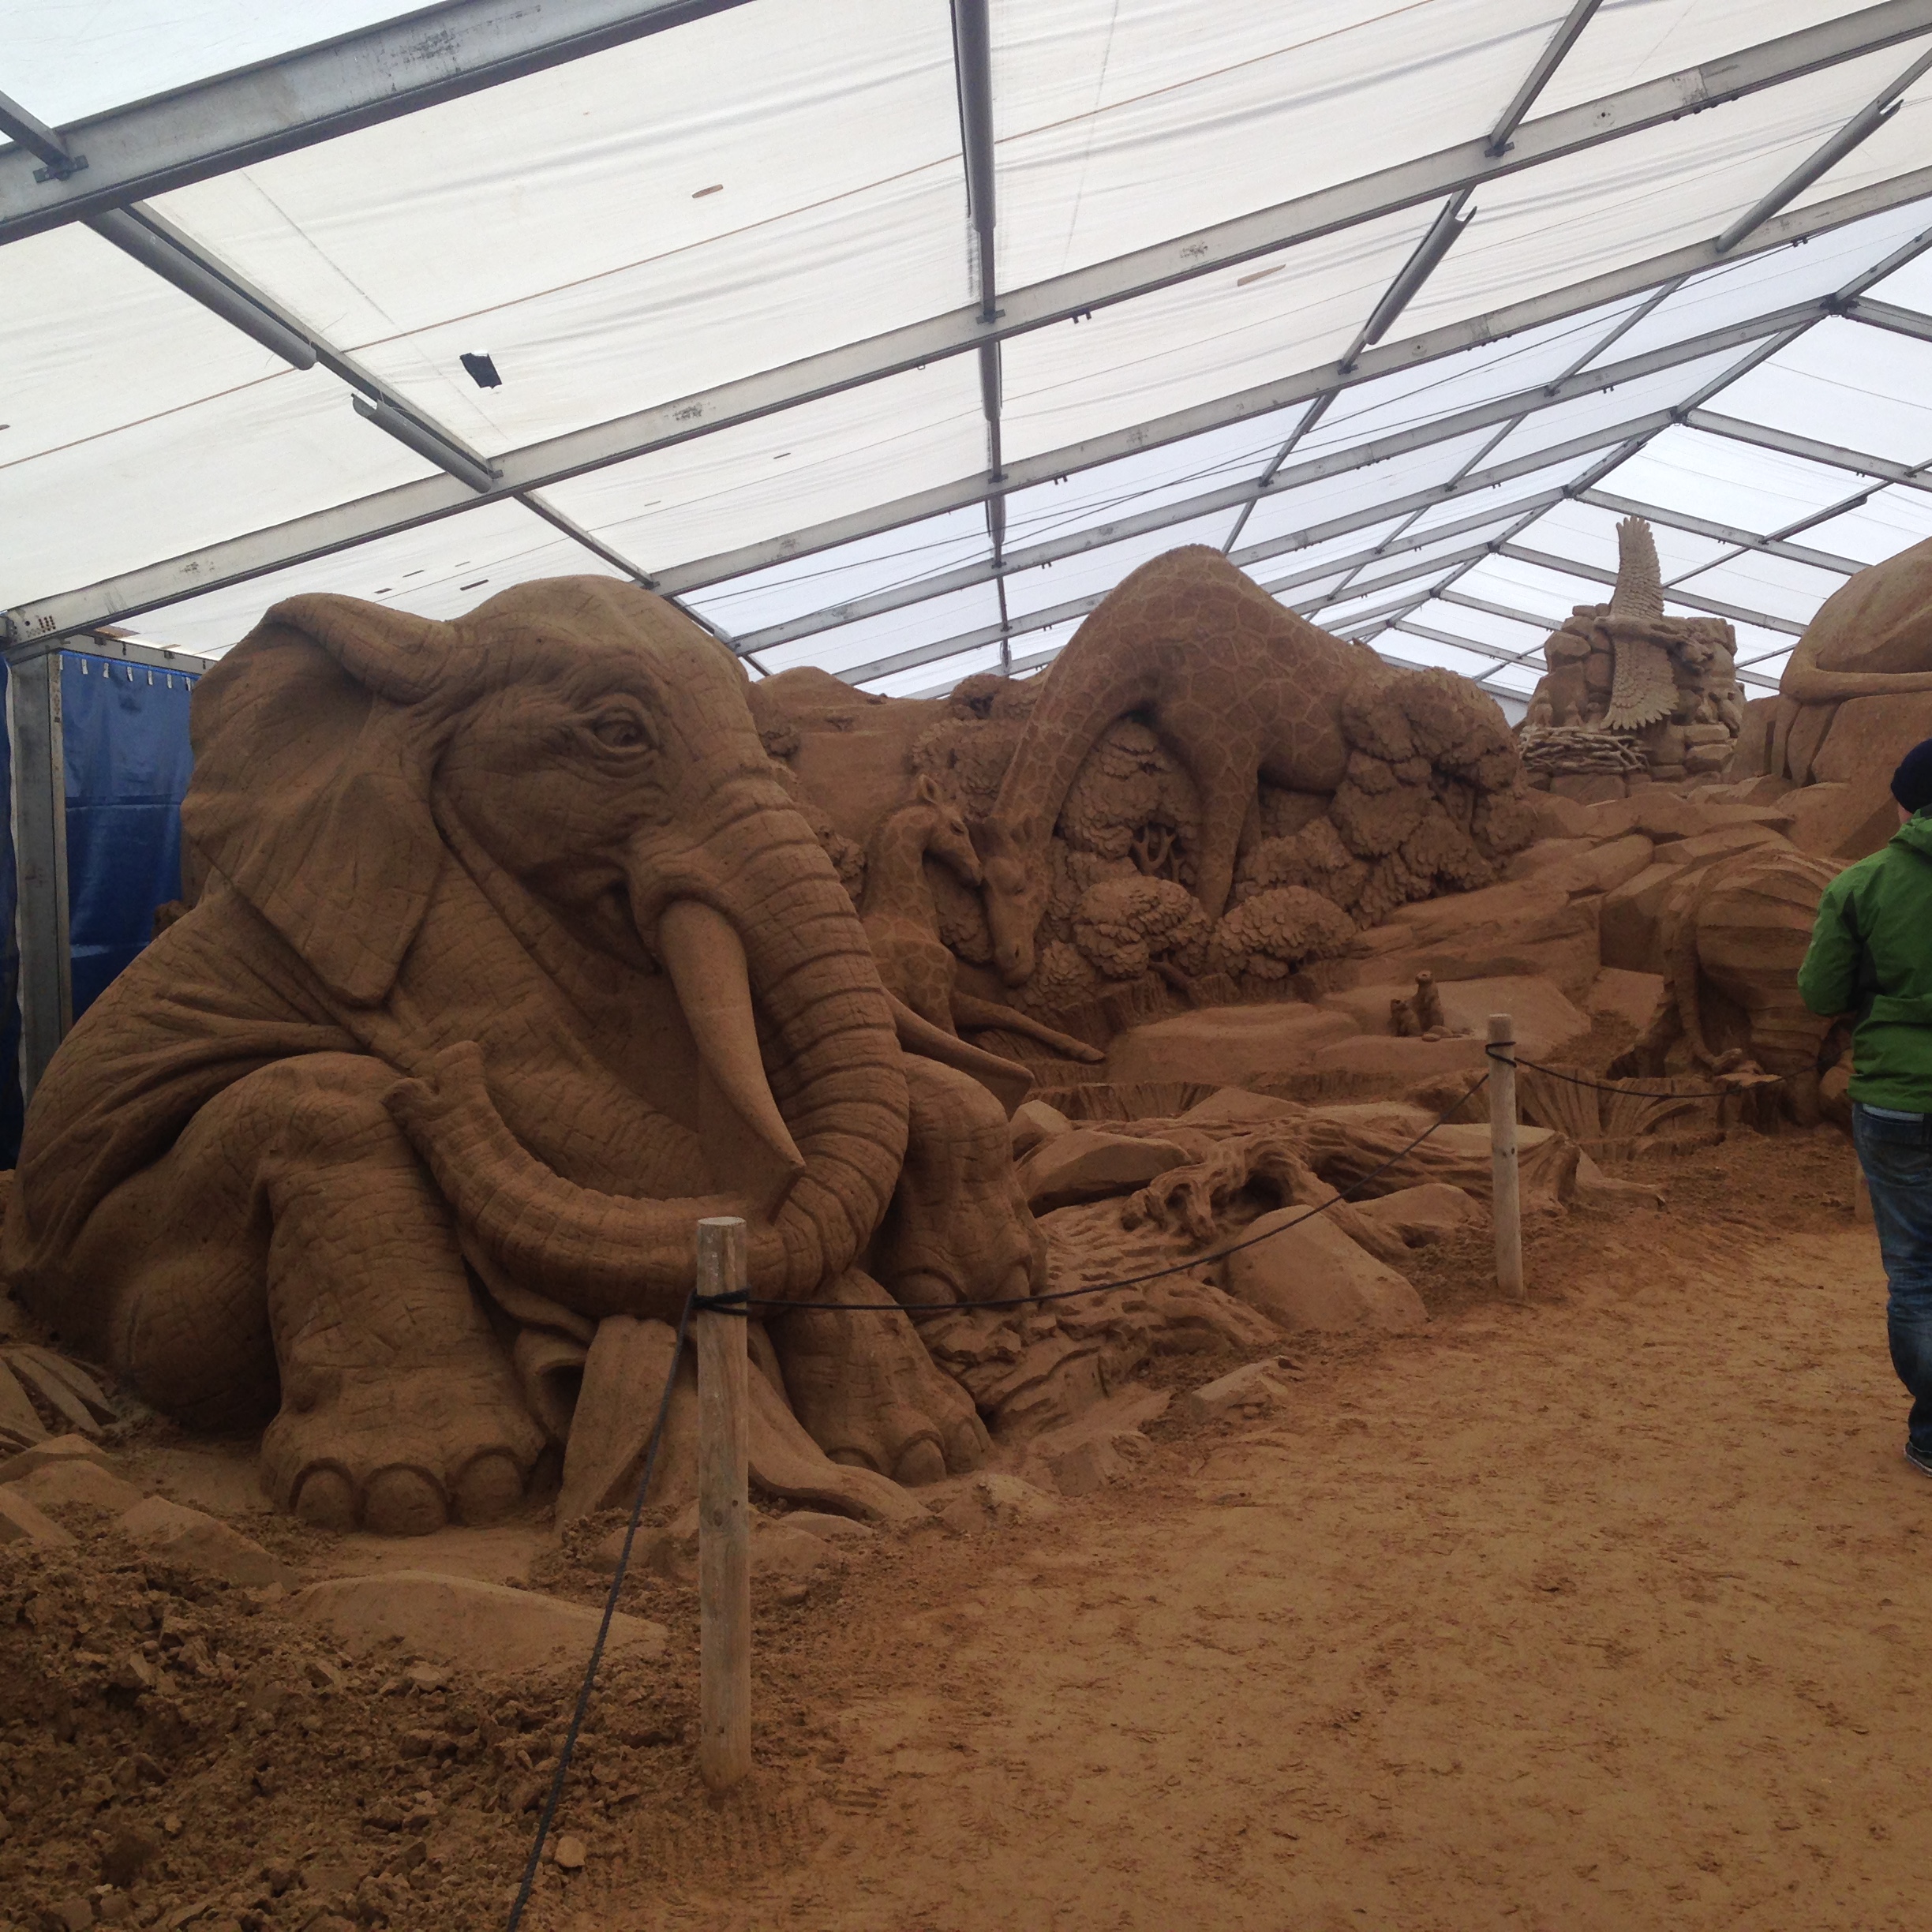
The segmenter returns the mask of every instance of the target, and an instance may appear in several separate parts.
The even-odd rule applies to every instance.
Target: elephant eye
[[[614,750],[654,749],[653,736],[645,720],[635,711],[623,708],[601,713],[590,721],[590,731],[601,744]]]

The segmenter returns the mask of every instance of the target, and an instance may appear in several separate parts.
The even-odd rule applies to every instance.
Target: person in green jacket
[[[1891,780],[1900,826],[1882,849],[1840,873],[1823,893],[1798,987],[1808,1009],[1821,1015],[1855,1014],[1850,1088],[1855,1144],[1868,1185],[1889,1289],[1887,1331],[1894,1368],[1912,1398],[1904,1455],[1912,1466],[1932,1477],[1932,739],[1908,752]]]

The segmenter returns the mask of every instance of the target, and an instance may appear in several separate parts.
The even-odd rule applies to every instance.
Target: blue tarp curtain
[[[24,1109],[20,1080],[21,1015],[19,1001],[19,963],[16,914],[17,889],[10,805],[12,797],[10,739],[5,728],[0,728],[0,803],[7,808],[0,811],[0,1168],[12,1168],[17,1157]],[[0,720],[4,720],[8,673],[4,661],[0,661]]]
[[[179,806],[192,769],[188,714],[194,679],[185,673],[86,653],[65,652],[61,661],[72,1007],[76,1020],[152,937],[155,910],[181,894]]]

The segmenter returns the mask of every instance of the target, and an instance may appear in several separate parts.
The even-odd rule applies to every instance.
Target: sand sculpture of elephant
[[[753,1292],[799,1302],[885,1298],[859,1267],[867,1259],[923,1302],[1028,1291],[1039,1244],[1013,1175],[1003,1107],[970,1073],[1009,1083],[1016,1070],[895,1009],[833,866],[771,773],[731,656],[666,603],[628,585],[581,578],[525,585],[447,624],[331,595],[283,602],[199,686],[184,831],[208,872],[198,897],[73,1028],[33,1098],[3,1241],[6,1275],[28,1304],[160,1410],[200,1428],[260,1427],[269,1491],[306,1521],[404,1533],[492,1518],[519,1504],[546,1443],[512,1361],[527,1324],[676,1316],[690,1284],[698,1217],[745,1214]],[[968,1399],[928,1362],[908,1324],[812,1316],[768,1324],[798,1413],[840,1458],[914,1481],[971,1463],[987,1443]]]

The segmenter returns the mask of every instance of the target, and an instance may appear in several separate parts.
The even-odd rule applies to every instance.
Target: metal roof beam
[[[1866,567],[1857,560],[1769,537],[1760,536],[1735,526],[1605,492],[1590,490],[1581,493],[1576,500],[1623,515],[1634,515],[1649,522],[1729,544],[1739,550],[1757,552],[1848,576]]]
[[[1017,635],[1082,617],[1097,607],[1109,592],[1094,593],[1014,618],[1008,624],[980,627],[835,673],[844,680],[856,683],[886,676],[1000,642],[1002,635]],[[1399,549],[1418,549],[1471,530],[1509,521],[1526,507],[1537,511],[1562,500],[1562,491],[1548,491],[1521,502],[1491,509],[1406,539]],[[1356,552],[1260,586],[1271,596],[1359,564],[1396,553],[1393,549]],[[1383,507],[1372,514],[1356,513],[1305,533],[1308,545],[1325,541],[1386,518],[1391,512]]]
[[[1849,320],[1921,340],[1932,340],[1932,317],[1907,307],[1869,297],[1862,297],[1847,305],[1843,313]]]
[[[1288,606],[1306,617],[1337,602],[1350,601],[1425,576],[1477,561],[1492,552],[1493,544],[1477,544],[1441,556],[1410,563],[1393,571],[1349,586],[1345,599],[1324,596]]]
[[[230,171],[730,9],[743,0],[447,0],[444,2],[80,120],[49,137],[63,145],[69,165],[64,175],[34,164],[46,159],[11,122],[0,124],[22,146],[0,152],[0,243]]]
[[[998,316],[996,245],[997,182],[988,0],[952,0],[953,42],[969,220],[972,234],[970,268],[981,321],[990,323]],[[988,481],[995,485],[1004,480],[1002,346],[996,339],[980,343],[977,355]],[[984,513],[1002,626],[1009,618],[1002,575],[1006,523],[1005,495],[996,490],[985,498]]]
[[[1539,56],[1526,79],[1491,129],[1485,147],[1488,153],[1497,157],[1507,152],[1515,133],[1596,12],[1601,0],[1574,0],[1569,12]]]
[[[1676,603],[1691,609],[1795,637],[1803,636],[1805,626],[1732,603],[1693,595],[1669,586],[1663,592],[1667,603]],[[1559,573],[1614,586],[1617,580],[1616,572],[1509,541],[1497,547],[1497,554]]]
[[[1333,364],[1009,464],[1005,489],[1017,491],[1311,399],[1344,380],[1353,384],[1433,361],[1600,305],[1712,264],[1710,243],[1703,242],[1368,353],[1346,380]],[[58,635],[113,621],[455,514],[484,500],[433,477],[320,511],[22,606],[0,617],[15,637]],[[873,379],[850,368],[873,345],[861,344],[504,455],[497,465],[534,489],[762,415],[814,396]],[[980,474],[794,532],[652,572],[664,593],[687,592],[978,503],[1001,488]],[[1739,250],[1735,259],[1807,238],[1932,195],[1932,166],[1777,217]]]
[[[1278,470],[1265,483],[1249,478],[1012,551],[1003,564],[1009,572],[1032,568],[1288,491],[1574,401],[1746,343],[1781,335],[1824,313],[1819,304],[1812,303],[1732,324],[1623,361],[1586,371]],[[747,648],[769,648],[994,579],[1002,571],[993,560],[983,560],[822,608],[744,635]],[[1265,542],[1236,554],[1243,560],[1273,553]],[[1528,467],[1544,467],[1554,458],[1544,457]]]
[[[1720,253],[1727,253],[1765,220],[1778,212],[1845,158],[1895,114],[1901,104],[1899,97],[1932,66],[1932,51],[1915,60],[1883,90],[1722,233],[1715,244]]]
[[[1451,588],[1440,590],[1436,594],[1440,601],[1541,629],[1548,636],[1561,627],[1563,619],[1548,617],[1511,605],[1477,597]],[[1540,644],[1532,649],[1540,650],[1543,646]]]
[[[1685,415],[1685,427],[1795,457],[1825,466],[1878,478],[1886,482],[1932,492],[1932,465],[1908,466],[1807,437],[1773,429],[1704,409],[1695,409]]]

